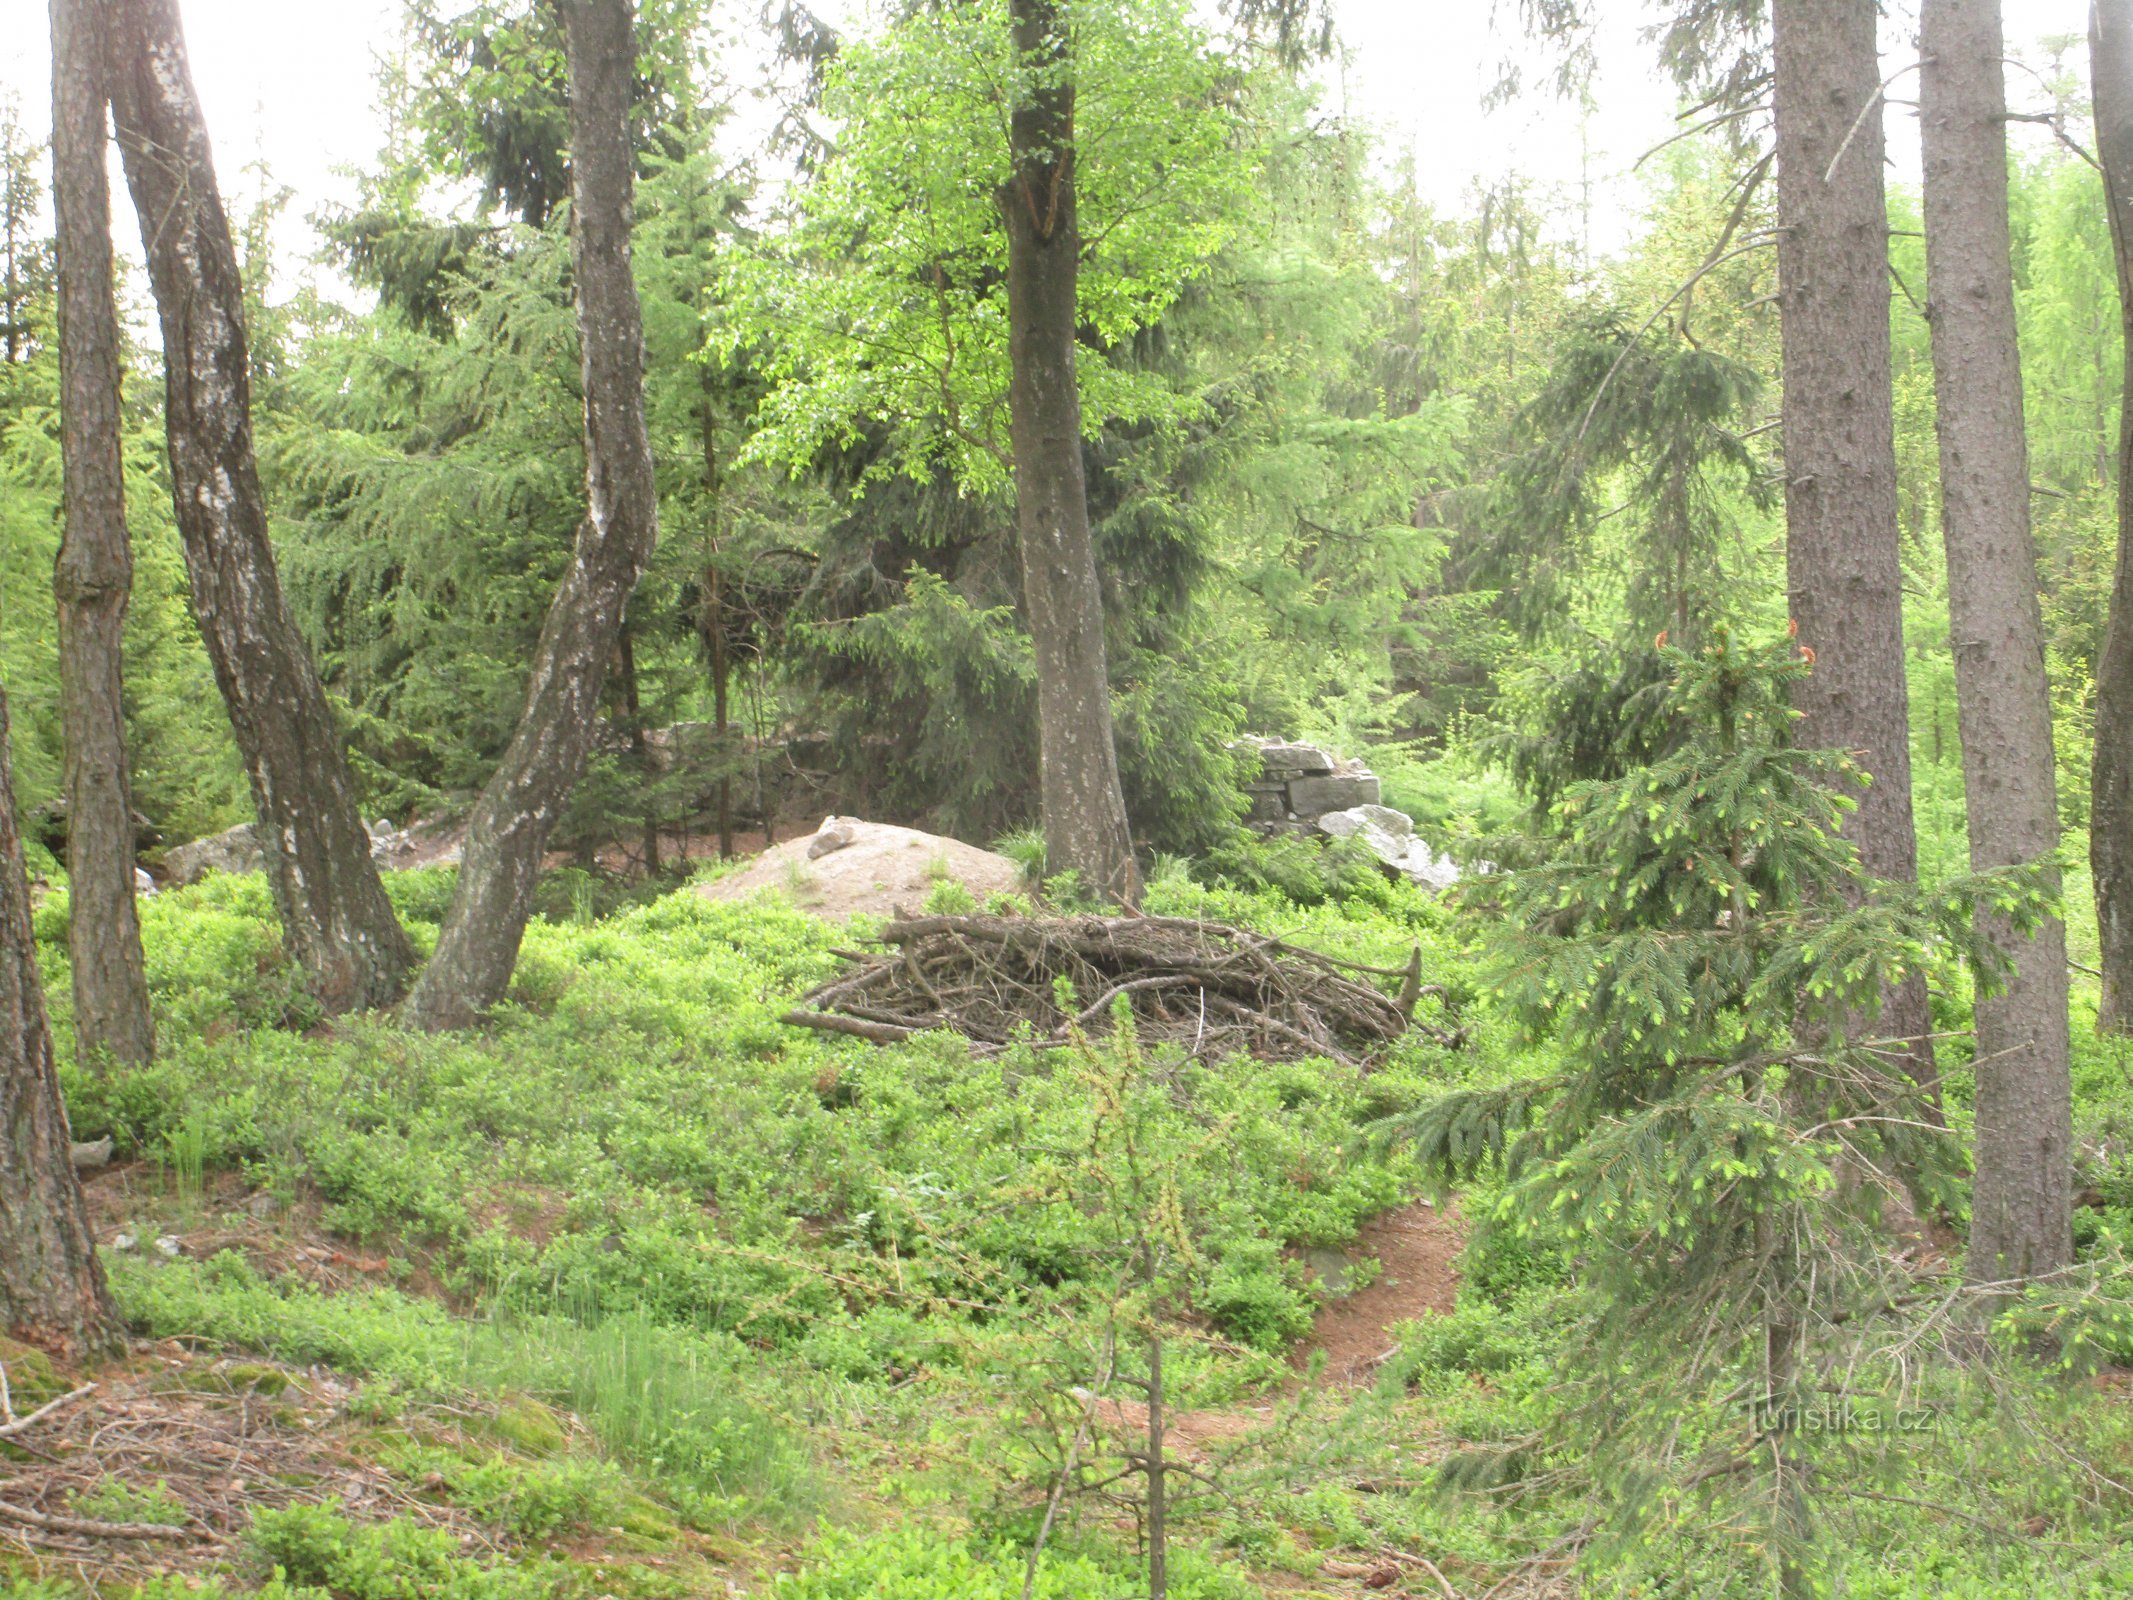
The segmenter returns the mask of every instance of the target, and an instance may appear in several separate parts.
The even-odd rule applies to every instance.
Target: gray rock
[[[1414,833],[1412,819],[1394,809],[1372,804],[1320,816],[1318,829],[1334,837],[1354,837],[1368,847],[1383,863],[1423,887],[1439,892],[1452,886],[1463,874],[1449,856],[1437,856],[1425,841]]]
[[[1321,1284],[1328,1294],[1337,1297],[1352,1293],[1355,1263],[1344,1251],[1328,1247],[1313,1247],[1304,1250],[1304,1259],[1307,1266],[1316,1273]]]
[[[1321,816],[1327,813],[1367,805],[1375,806],[1380,798],[1380,784],[1376,775],[1367,771],[1296,778],[1288,784],[1290,809],[1301,817]]]
[[[183,886],[198,882],[210,871],[241,873],[263,871],[264,857],[254,824],[246,823],[217,834],[174,847],[165,855],[164,866],[172,885]]]
[[[135,893],[141,897],[149,897],[157,893],[157,886],[153,878],[143,869],[135,867]]]
[[[88,1142],[76,1142],[71,1145],[71,1165],[77,1170],[91,1170],[103,1168],[110,1162],[114,1147],[112,1138],[107,1135],[97,1140]]]
[[[182,1242],[174,1235],[165,1235],[157,1238],[154,1243],[154,1247],[158,1254],[168,1259],[176,1259],[182,1252]]]
[[[1318,818],[1321,831],[1336,837],[1347,837],[1371,828],[1400,839],[1413,835],[1413,821],[1408,815],[1377,803],[1366,803],[1353,808],[1328,813]]]
[[[1296,777],[1333,773],[1337,766],[1336,757],[1322,748],[1306,744],[1277,741],[1261,745],[1259,753],[1263,772],[1270,777]]]
[[[130,1232],[123,1231],[114,1235],[109,1246],[115,1252],[126,1253],[135,1250],[138,1246],[137,1236]]]
[[[815,859],[845,848],[853,843],[856,835],[850,819],[831,816],[825,818],[809,844],[807,852],[809,859]]]

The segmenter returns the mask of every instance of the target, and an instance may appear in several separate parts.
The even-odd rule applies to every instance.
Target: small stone
[[[834,816],[825,818],[808,847],[808,859],[816,859],[850,845],[854,840],[855,834],[850,820]]]
[[[174,1259],[182,1254],[182,1243],[176,1236],[165,1235],[157,1238],[154,1243],[154,1247],[158,1253],[167,1259]]]
[[[135,1250],[138,1245],[137,1236],[130,1232],[121,1232],[113,1236],[109,1246],[114,1251],[123,1253]]]

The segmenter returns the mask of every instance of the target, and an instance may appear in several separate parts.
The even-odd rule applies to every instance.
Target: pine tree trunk
[[[71,980],[79,1060],[140,1064],[153,1058],[154,1040],[135,897],[135,840],[123,706],[123,631],[132,580],[132,558],[125,516],[120,409],[121,360],[112,271],[102,34],[92,0],[52,0],[54,198],[64,526],[54,577],[59,634],[70,911]]]
[[[247,769],[268,876],[288,944],[320,1002],[334,1011],[382,1006],[398,998],[414,956],[374,868],[339,728],[280,588],[253,448],[242,285],[174,0],[106,0],[108,88],[161,324],[167,382],[166,421],[176,518],[183,540],[193,608]]]
[[[1816,665],[1795,694],[1800,745],[1851,750],[1872,777],[1847,828],[1870,874],[1902,883],[1916,880],[1894,435],[1883,133],[1879,107],[1875,0],[1776,0],[1773,6],[1785,499],[1790,612]],[[1878,1033],[1913,1041],[1906,1070],[1938,1101],[1923,981],[1919,978],[1885,997]]]
[[[1085,890],[1130,905],[1138,899],[1138,878],[1120,785],[1110,710],[1103,605],[1088,517],[1076,372],[1077,292],[1080,246],[1076,205],[1073,63],[1067,25],[1057,0],[1010,0],[1009,11],[1020,70],[1030,76],[1011,116],[1012,176],[999,195],[1009,238],[1010,408],[1026,612],[1035,654],[1039,698],[1042,814],[1047,872],[1076,871]]]
[[[10,1336],[48,1348],[74,1352],[115,1342],[119,1322],[94,1251],[85,1204],[71,1161],[71,1139],[60,1091],[34,949],[25,865],[14,804],[6,699],[0,691],[0,1321]]]
[[[433,955],[408,998],[406,1016],[432,1029],[467,1025],[504,996],[516,960],[551,827],[584,768],[625,606],[657,541],[657,498],[643,400],[644,342],[629,248],[634,170],[628,125],[634,67],[631,7],[626,0],[563,0],[571,103],[573,196],[571,219],[584,397],[589,510],[579,529],[575,557],[547,615],[519,725],[470,819],[460,876]]]
[[[2117,487],[2119,541],[2104,648],[2098,664],[2091,808],[2091,863],[2101,945],[2102,995],[2098,1029],[2107,1033],[2133,1034],[2133,360],[2127,360],[2121,409]],[[2125,350],[2133,351],[2133,4],[2126,0],[2096,0],[2091,12],[2091,59],[2098,154],[2104,173],[2117,272]]]
[[[1926,0],[1921,13],[1921,112],[1929,324],[1935,373],[1941,490],[1971,863],[1978,870],[2055,861],[2059,835],[2051,711],[2034,547],[2009,222],[2000,0]],[[2025,1278],[2064,1266],[2071,1256],[2072,1117],[2065,929],[2056,917],[2025,942],[1998,916],[1987,916],[1979,930],[2016,961],[2006,992],[1976,1006],[1975,1176],[1968,1271],[1973,1282]]]

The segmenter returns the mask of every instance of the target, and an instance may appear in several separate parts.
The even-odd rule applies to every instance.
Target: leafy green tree
[[[878,422],[888,437],[860,483],[901,472],[921,480],[943,472],[971,495],[1017,490],[1024,607],[1035,654],[1045,826],[1057,868],[1072,867],[1103,892],[1131,898],[1135,876],[1116,775],[1101,599],[1090,546],[1082,441],[1112,422],[1149,423],[1176,417],[1173,391],[1102,355],[1154,323],[1230,227],[1224,209],[1248,170],[1232,149],[1220,67],[1178,8],[1020,1],[912,14],[836,61],[824,105],[846,130],[777,251],[740,265],[732,294],[739,324],[776,383],[760,411],[754,454],[802,469]]]

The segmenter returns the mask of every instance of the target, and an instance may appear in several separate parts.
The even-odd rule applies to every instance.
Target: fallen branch
[[[112,1522],[41,1513],[0,1499],[0,1520],[15,1522],[49,1532],[94,1538],[183,1542],[212,1542],[215,1536],[205,1528],[134,1522]]]
[[[47,1403],[25,1417],[16,1418],[12,1416],[12,1406],[8,1404],[9,1420],[0,1424],[0,1438],[10,1437],[24,1432],[48,1416],[69,1404],[88,1395],[96,1390],[97,1384],[91,1383],[64,1394]]]
[[[1095,916],[1024,918],[976,915],[900,917],[881,930],[877,953],[840,950],[846,969],[811,992],[781,1018],[786,1024],[892,1044],[936,1028],[959,1032],[983,1055],[1016,1045],[1057,1048],[1078,1029],[1100,1029],[1115,1007],[1128,1007],[1140,1038],[1177,1045],[1195,1057],[1247,1054],[1278,1060],[1324,1057],[1360,1069],[1370,1058],[1413,1030],[1451,1048],[1463,1043],[1463,1031],[1415,1015],[1424,997],[1446,1001],[1442,986],[1423,984],[1420,947],[1402,967],[1374,967],[1219,923],[1180,918]],[[1398,979],[1397,996],[1361,979]]]

